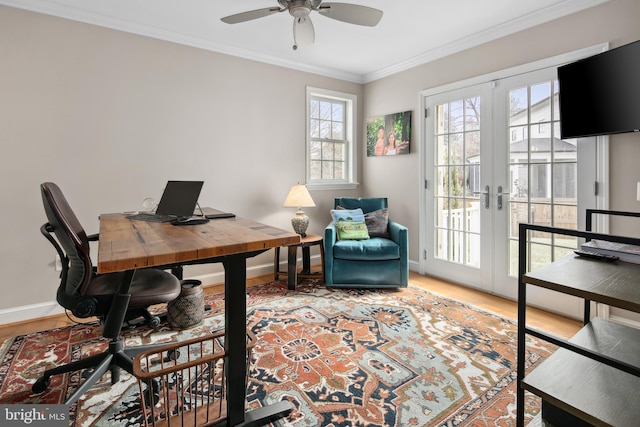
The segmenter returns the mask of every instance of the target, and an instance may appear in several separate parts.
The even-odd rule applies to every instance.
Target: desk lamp
[[[303,212],[302,207],[314,207],[316,206],[305,185],[298,184],[291,187],[283,206],[286,207],[297,207],[298,209],[295,216],[291,220],[294,231],[303,237],[306,237],[306,232],[309,222],[309,217]]]

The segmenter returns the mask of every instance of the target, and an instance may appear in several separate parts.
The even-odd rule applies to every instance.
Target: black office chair
[[[110,339],[108,349],[103,353],[45,371],[32,387],[33,393],[43,393],[50,384],[50,376],[85,369],[93,369],[89,376],[67,400],[65,404],[69,405],[76,401],[110,369],[112,385],[119,381],[120,368],[133,373],[133,357],[140,352],[154,346],[143,346],[131,348],[124,348],[120,335],[121,328],[126,320],[145,314],[147,307],[173,300],[179,296],[181,289],[180,280],[169,273],[158,269],[142,269],[131,272],[113,273],[98,275],[93,268],[90,256],[89,239],[63,194],[55,183],[42,183],[41,190],[44,206],[48,222],[41,227],[41,231],[56,249],[62,261],[61,281],[57,293],[57,302],[79,318],[98,317],[103,325],[103,337]]]

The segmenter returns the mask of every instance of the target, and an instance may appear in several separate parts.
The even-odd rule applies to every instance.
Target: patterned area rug
[[[411,286],[401,291],[328,289],[312,281],[289,292],[284,281],[249,288],[248,297],[248,326],[258,338],[252,353],[246,406],[253,408],[283,400],[291,401],[295,409],[288,418],[277,422],[278,426],[304,427],[321,426],[515,426],[516,354],[516,326],[514,322]],[[17,337],[5,343],[0,354],[0,403],[59,403],[81,383],[81,374],[53,376],[49,389],[41,395],[32,395],[30,386],[44,369],[102,351],[105,347],[98,324],[90,323]],[[141,424],[139,391],[136,379],[124,373],[120,382],[111,387],[108,374],[72,408],[72,426],[137,426]],[[173,331],[166,327],[155,330],[140,328],[126,332],[126,345],[183,340],[221,329],[224,323],[222,294],[206,298],[212,308],[201,325],[185,331]],[[554,349],[531,338],[527,347],[527,363],[531,367],[541,362]],[[530,395],[527,404],[527,422],[539,412],[540,402]]]

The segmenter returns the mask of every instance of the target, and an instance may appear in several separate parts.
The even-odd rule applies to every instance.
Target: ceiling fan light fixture
[[[308,0],[294,0],[289,3],[289,13],[295,18],[304,18],[308,17],[311,10],[311,6]]]
[[[277,0],[279,7],[266,8],[243,12],[221,18],[224,23],[235,24],[252,20],[287,11],[294,17],[293,27],[294,39],[293,49],[312,44],[315,40],[315,31],[310,16],[311,11],[315,11],[328,18],[352,24],[367,26],[376,26],[382,17],[383,12],[373,8],[356,4],[344,3],[323,2],[323,0]]]

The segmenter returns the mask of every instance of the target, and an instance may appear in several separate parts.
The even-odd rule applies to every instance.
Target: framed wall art
[[[390,156],[410,153],[411,131],[411,119],[412,111],[407,111],[369,118],[367,121],[367,135],[366,139],[367,151],[367,156]]]

